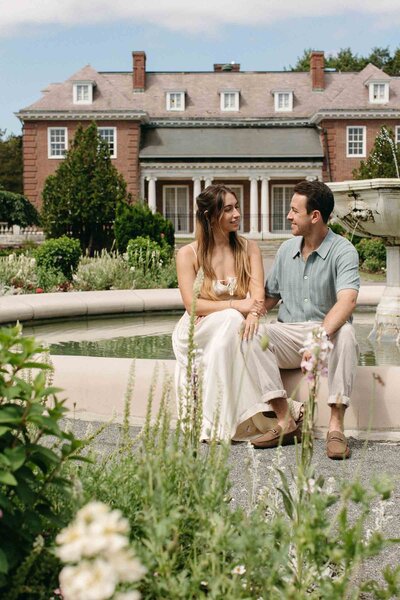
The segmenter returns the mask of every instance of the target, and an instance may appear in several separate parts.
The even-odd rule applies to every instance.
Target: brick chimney
[[[214,72],[239,72],[240,70],[240,64],[238,63],[233,62],[229,63],[218,63],[214,64]]]
[[[310,59],[310,69],[312,81],[312,91],[320,91],[324,90],[325,86],[324,79],[324,51],[312,51]]]
[[[145,90],[146,84],[146,55],[144,51],[132,51],[133,63],[133,87],[134,91],[141,92]]]

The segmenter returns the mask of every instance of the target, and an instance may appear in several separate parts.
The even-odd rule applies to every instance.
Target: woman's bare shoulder
[[[195,258],[197,255],[197,242],[195,242],[183,246],[178,250],[177,255],[179,255],[183,257],[191,256]]]
[[[246,240],[247,242],[247,249],[248,255],[260,255],[260,249],[256,241],[254,240]]]

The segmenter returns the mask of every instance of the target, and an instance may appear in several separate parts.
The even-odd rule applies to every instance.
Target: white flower
[[[130,592],[125,592],[117,593],[113,598],[113,600],[140,600],[141,596],[139,592],[137,591],[128,591]]]
[[[117,574],[121,582],[135,582],[140,580],[145,575],[147,571],[146,569],[135,556],[131,549],[126,549],[109,556],[109,561]]]
[[[236,575],[243,575],[246,571],[246,569],[244,565],[237,565],[231,570],[231,574]]]
[[[114,593],[118,580],[113,568],[104,559],[97,559],[93,561],[83,561],[79,564],[75,566],[67,566],[63,568],[60,574],[60,585],[64,600],[108,600]]]
[[[56,542],[59,546],[55,552],[62,562],[73,562],[78,561],[85,555],[86,531],[82,524],[78,524],[74,522],[60,532],[56,538]]]

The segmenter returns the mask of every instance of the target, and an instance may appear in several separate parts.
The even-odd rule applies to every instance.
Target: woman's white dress
[[[262,337],[258,335],[248,342],[242,341],[240,333],[245,318],[237,310],[230,308],[197,319],[194,330],[194,338],[197,360],[201,365],[202,381],[202,404],[203,418],[201,438],[207,440],[215,435],[218,439],[235,440],[250,440],[274,427],[276,420],[263,416],[261,412],[272,410],[267,401],[280,396],[276,392],[272,393],[263,387],[264,380],[269,381],[270,377],[265,377],[265,360],[260,342]],[[172,337],[173,347],[176,359],[175,381],[179,407],[184,401],[186,385],[190,316],[186,311],[175,327]],[[299,416],[301,403],[292,401],[290,410],[296,420]],[[218,286],[214,286],[214,290],[218,293]],[[286,392],[281,390],[282,396],[286,396]]]

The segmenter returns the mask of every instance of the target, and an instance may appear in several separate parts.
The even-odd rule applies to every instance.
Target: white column
[[[201,178],[199,177],[194,177],[193,180],[194,183],[193,188],[193,232],[195,232],[196,228],[196,213],[197,207],[196,200],[197,196],[201,193]]]
[[[250,234],[258,233],[258,182],[257,178],[250,178]]]
[[[211,185],[212,185],[213,177],[206,177],[205,180],[205,187],[207,187]]]
[[[261,212],[262,224],[261,229],[263,238],[269,234],[270,220],[269,192],[269,177],[262,177],[261,184]]]
[[[154,214],[156,211],[156,184],[157,178],[153,177],[148,177],[147,179],[149,183],[148,188],[148,204],[150,209]]]

